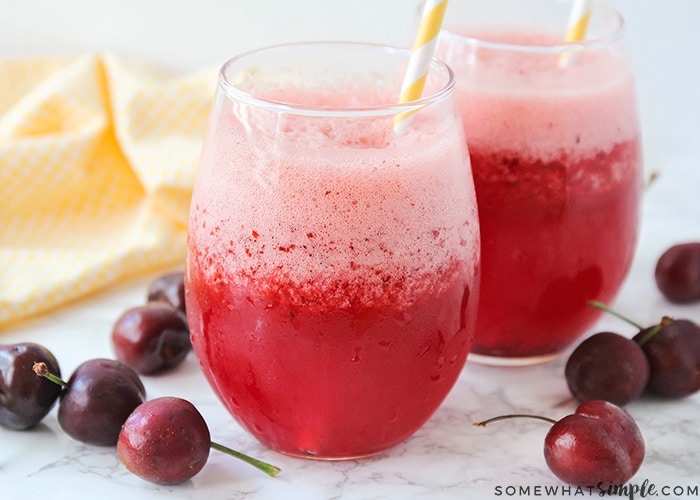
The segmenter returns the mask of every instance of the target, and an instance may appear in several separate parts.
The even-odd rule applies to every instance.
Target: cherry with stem
[[[192,403],[184,399],[176,397],[160,397],[148,401],[137,407],[124,423],[117,444],[117,452],[120,460],[128,470],[140,477],[153,483],[170,485],[180,483],[193,477],[205,466],[211,448],[246,462],[273,478],[282,470],[275,466],[256,459],[211,440],[209,428],[202,415]]]
[[[478,427],[484,427],[493,422],[516,418],[528,418],[537,419],[552,424],[544,440],[544,457],[549,468],[559,479],[567,483],[583,487],[594,486],[598,484],[624,484],[637,472],[643,461],[645,450],[644,439],[634,419],[622,408],[610,402],[601,400],[590,400],[579,405],[573,414],[567,415],[558,421],[544,416],[525,414],[513,414],[498,416],[472,424]]]
[[[67,382],[51,372],[46,363],[35,363],[32,368],[36,374],[49,380],[62,388],[57,415],[57,420],[63,431],[77,441],[99,446],[108,446],[116,444],[121,427],[133,409],[145,401],[146,395],[145,388],[137,373],[133,369],[118,361],[110,359],[97,358],[86,361],[77,367]]]
[[[598,302],[589,303],[620,318],[639,329],[639,331],[632,340],[641,347],[649,363],[649,376],[646,386],[647,391],[656,395],[669,398],[681,398],[695,393],[700,390],[700,325],[688,319],[676,319],[665,315],[659,323],[646,328],[613,311],[605,305]]]

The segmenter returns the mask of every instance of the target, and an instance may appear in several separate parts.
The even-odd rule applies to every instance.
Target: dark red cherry
[[[153,301],[164,302],[172,306],[186,316],[185,292],[184,281],[184,272],[180,271],[175,271],[160,276],[150,283],[147,293],[147,301]]]
[[[169,305],[161,302],[150,302],[146,304],[131,308],[124,312],[117,320],[113,326],[111,337],[113,348],[116,358],[141,374],[151,374],[175,367],[183,361],[191,349],[190,333],[186,320],[183,315]]]
[[[659,324],[642,330],[633,339],[641,346],[649,361],[650,367],[650,375],[647,387],[648,392],[665,397],[674,398],[681,398],[692,394],[700,390],[700,326],[691,320],[664,317]]]
[[[193,477],[203,468],[208,459],[210,448],[226,453],[246,462],[271,476],[278,474],[281,469],[211,441],[209,429],[203,417],[193,404],[186,400],[175,397],[161,397],[142,403],[129,416],[122,427],[117,444],[117,450],[120,461],[133,473],[150,482],[167,485],[177,484]]]
[[[61,392],[61,387],[43,378],[37,377],[33,371],[34,363],[44,362],[51,370],[60,375],[60,367],[54,355],[45,347],[35,343],[26,342],[0,346],[0,426],[14,430],[25,430],[36,426],[49,412],[57,400]]]
[[[473,424],[481,427],[493,421],[524,417],[540,419],[553,424],[544,439],[544,458],[551,471],[561,480],[567,483],[585,488],[590,487],[626,484],[639,469],[643,461],[645,453],[645,443],[640,430],[633,418],[622,408],[610,402],[601,400],[592,400],[580,404],[573,414],[568,415],[558,421],[545,417],[534,415],[504,415]]]
[[[574,413],[563,418],[554,424],[545,438],[544,453],[546,462],[554,474],[564,482],[583,487],[614,484],[619,485],[626,484],[639,469],[643,461],[645,453],[645,443],[640,430],[633,418],[621,408],[607,401],[593,400],[581,404]]]
[[[621,335],[610,332],[600,332],[586,339],[577,346],[568,359],[565,368],[565,376],[571,395],[580,402],[591,400],[605,400],[623,406],[639,397],[645,389],[650,375],[649,363],[643,349],[634,341]]]
[[[63,386],[64,390],[61,396],[57,416],[58,424],[72,438],[85,443],[96,445],[115,445],[122,425],[132,411],[145,400],[145,389],[137,373],[125,364],[115,360],[98,358],[89,360],[78,366],[67,382],[61,380],[41,363],[35,364],[35,372]]]
[[[668,300],[678,303],[686,303],[700,301],[700,242],[689,242],[675,245],[666,250],[658,259],[655,269],[655,280],[659,289]]]
[[[151,482],[168,485],[180,483],[196,475],[206,464],[210,449],[210,432],[204,419],[197,409],[189,402],[183,399],[171,397],[161,397],[146,402],[137,407],[124,422],[117,444],[117,450],[120,461],[133,473]]]

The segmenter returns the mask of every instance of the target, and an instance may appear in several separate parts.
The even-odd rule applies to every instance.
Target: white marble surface
[[[193,355],[177,370],[164,376],[144,377],[149,396],[176,395],[192,400],[209,422],[215,440],[279,465],[284,471],[273,480],[244,464],[214,451],[205,469],[189,482],[173,487],[156,487],[130,474],[119,464],[114,449],[87,446],[69,439],[57,426],[54,410],[39,428],[27,433],[0,429],[0,499],[39,497],[58,499],[89,498],[99,491],[99,498],[298,499],[363,498],[549,498],[596,497],[598,493],[564,488],[543,463],[542,444],[548,425],[535,421],[512,421],[481,428],[471,427],[472,421],[507,412],[535,412],[557,418],[573,411],[563,376],[563,359],[543,366],[512,369],[486,367],[468,363],[458,383],[442,407],[416,435],[384,455],[360,461],[328,463],[289,458],[267,450],[233,423],[204,381]],[[272,0],[177,2],[100,1],[0,0],[0,58],[68,51],[114,50],[135,53],[188,69],[218,62],[236,51],[278,41],[314,38],[361,38],[390,43],[404,43],[412,28],[412,1],[399,13],[393,0],[276,2]],[[653,281],[653,265],[662,251],[675,242],[700,239],[700,70],[698,65],[700,2],[688,0],[661,3],[648,0],[609,0],[626,15],[637,73],[647,169],[659,173],[659,178],[646,193],[640,244],[629,279],[613,307],[644,324],[651,324],[664,314],[700,321],[700,305],[672,306],[659,295]],[[627,406],[642,430],[648,447],[645,462],[630,484],[654,483],[659,498],[700,498],[700,393],[676,402],[644,398]],[[111,288],[55,312],[0,331],[0,343],[32,340],[46,345],[56,354],[66,375],[87,358],[112,355],[108,339],[112,324],[124,309],[143,301],[149,276]],[[591,330],[612,329],[632,336],[632,328],[608,315]],[[558,488],[557,494],[548,493],[545,487]]]

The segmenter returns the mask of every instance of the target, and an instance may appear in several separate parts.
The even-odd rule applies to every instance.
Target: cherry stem
[[[558,422],[556,420],[546,417],[538,415],[526,414],[509,414],[495,417],[479,422],[471,424],[476,427],[485,427],[487,424],[498,421],[515,418],[527,418],[541,420],[552,424],[556,424]]]
[[[36,374],[45,378],[56,384],[61,386],[64,388],[68,388],[68,383],[63,380],[59,377],[49,371],[48,367],[45,362],[35,362],[33,366],[33,370]]]
[[[589,301],[588,304],[601,310],[613,315],[638,329],[640,331],[644,329],[644,327],[624,316],[613,310],[606,305],[601,302],[597,301]]]
[[[660,175],[658,171],[655,171],[651,172],[645,184],[645,189],[649,189],[656,181]]]
[[[659,324],[657,325],[656,325],[652,328],[641,338],[637,341],[637,344],[641,347],[649,341],[652,337],[656,335],[663,325]]]
[[[239,459],[251,465],[272,477],[276,476],[281,470],[280,468],[265,462],[261,461],[242,453],[221,444],[212,441],[210,444],[211,448]]]
[[[637,342],[640,347],[647,343],[653,337],[664,327],[673,322],[672,317],[664,316],[659,324],[658,324],[653,327],[637,341]]]

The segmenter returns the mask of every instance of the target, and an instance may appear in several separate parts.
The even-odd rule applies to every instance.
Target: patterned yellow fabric
[[[184,264],[187,220],[192,183],[216,83],[216,68],[184,75],[171,74],[144,63],[109,55],[39,58],[30,60],[0,61],[0,325],[38,314],[121,280],[165,266]]]

